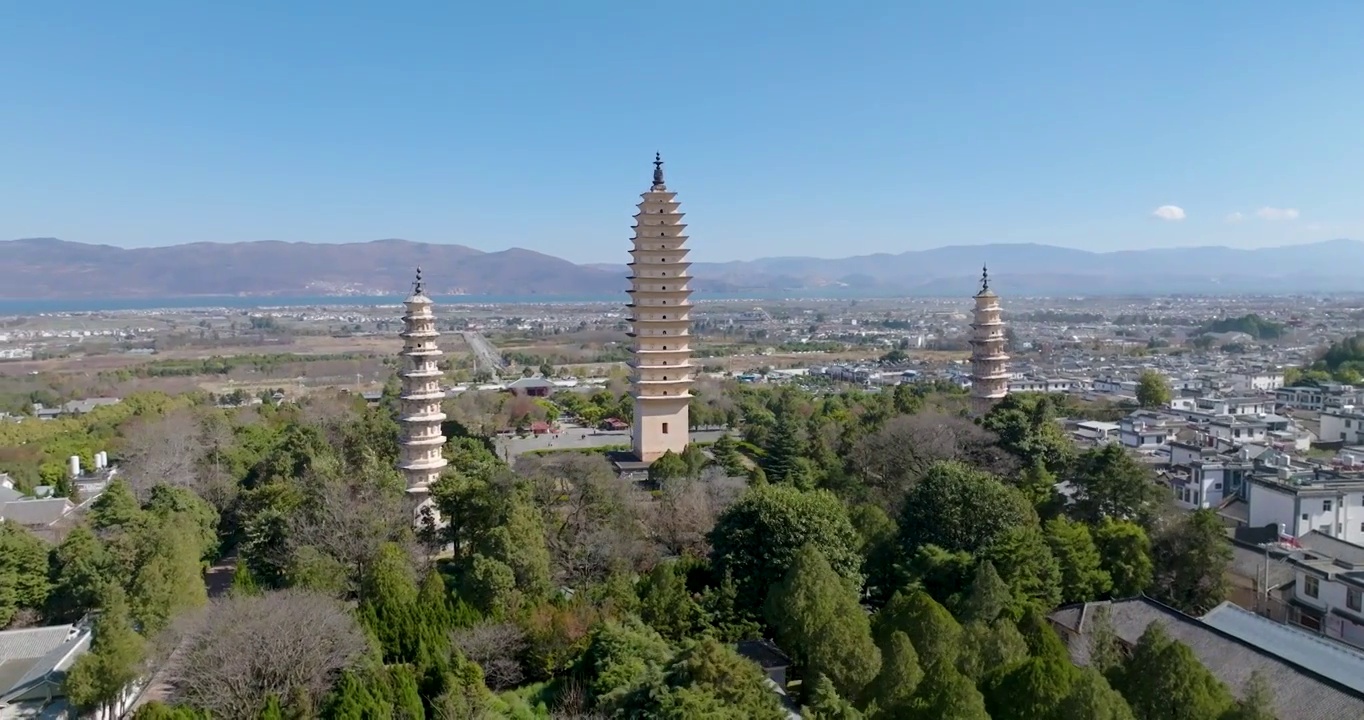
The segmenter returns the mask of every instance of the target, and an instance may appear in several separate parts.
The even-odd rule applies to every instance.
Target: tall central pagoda
[[[442,410],[444,394],[440,384],[443,374],[437,364],[442,354],[435,342],[439,336],[430,298],[424,294],[421,271],[418,267],[412,295],[405,299],[404,330],[399,334],[403,341],[400,372],[401,385],[399,422],[401,426],[400,454],[397,466],[405,477],[408,493],[420,496],[426,495],[428,487],[438,479],[447,462],[442,453],[446,438],[442,435],[442,423],[446,417]]]
[[[988,269],[983,267],[980,292],[974,296],[975,305],[971,341],[971,407],[974,414],[982,415],[988,412],[993,404],[1007,395],[1009,375],[1007,367],[1008,356],[1005,352],[1007,340],[998,297],[989,287]]]
[[[632,395],[635,402],[631,449],[640,462],[652,462],[666,452],[682,453],[689,441],[689,406],[693,367],[690,361],[690,279],[685,230],[675,193],[665,187],[662,157],[656,154],[651,188],[642,194],[635,220],[631,267],[630,312],[632,347]]]

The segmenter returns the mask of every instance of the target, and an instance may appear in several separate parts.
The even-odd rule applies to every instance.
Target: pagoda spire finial
[[[416,274],[414,284],[414,294],[419,295],[423,293],[423,288],[422,271],[419,265],[416,269]]]
[[[982,269],[981,292],[985,292],[989,289],[988,266],[983,264]]]
[[[661,159],[661,153],[656,152],[655,159],[653,163],[654,167],[653,176],[653,186],[660,186],[664,184],[663,163]]]

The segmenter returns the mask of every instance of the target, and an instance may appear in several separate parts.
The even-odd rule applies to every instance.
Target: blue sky
[[[840,256],[991,242],[1036,242],[1100,250],[1202,244],[1253,247],[1364,235],[1363,45],[1364,2],[925,2],[745,0],[524,2],[171,2],[6,2],[0,15],[0,238],[47,236],[132,247],[198,241],[266,240],[348,242],[394,237],[495,250],[517,245],[582,261],[615,262],[625,258],[635,197],[647,186],[653,151],[660,150],[689,221],[695,259],[722,260],[778,255]]]

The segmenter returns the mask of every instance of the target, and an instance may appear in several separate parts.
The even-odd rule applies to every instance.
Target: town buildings
[[[1007,395],[1010,376],[1007,369],[1008,356],[1005,352],[1006,338],[997,295],[989,288],[988,269],[983,269],[980,292],[975,295],[974,321],[971,325],[972,332],[971,381],[971,399],[973,413],[985,414],[993,404]]]
[[[404,302],[406,310],[402,319],[404,328],[400,335],[403,340],[402,365],[400,369],[401,387],[399,420],[401,428],[399,460],[397,466],[404,476],[408,493],[416,497],[419,505],[426,500],[429,486],[437,480],[447,463],[443,454],[445,439],[442,433],[442,423],[446,417],[442,410],[445,393],[441,387],[442,371],[437,364],[442,354],[437,345],[438,332],[436,328],[431,299],[424,294],[421,271],[418,267],[413,293]]]
[[[690,294],[685,228],[676,195],[665,186],[662,158],[656,155],[651,186],[642,196],[635,219],[628,308],[630,312],[632,356],[630,361],[634,415],[631,448],[638,461],[648,463],[669,451],[680,453],[689,442],[689,408],[693,366],[690,361]]]

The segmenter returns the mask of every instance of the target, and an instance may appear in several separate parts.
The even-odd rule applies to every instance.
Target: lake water
[[[29,315],[48,313],[136,311],[167,309],[189,309],[212,308],[246,309],[276,307],[358,306],[369,307],[400,304],[405,296],[195,296],[159,298],[128,298],[0,299],[0,316]],[[623,304],[627,301],[624,292],[593,296],[492,296],[474,295],[432,296],[432,300],[439,305],[522,304],[581,304],[586,303]],[[693,296],[695,302],[718,301],[849,298],[860,296],[846,287],[824,291],[816,290],[786,291],[757,291],[735,294],[698,294]]]

